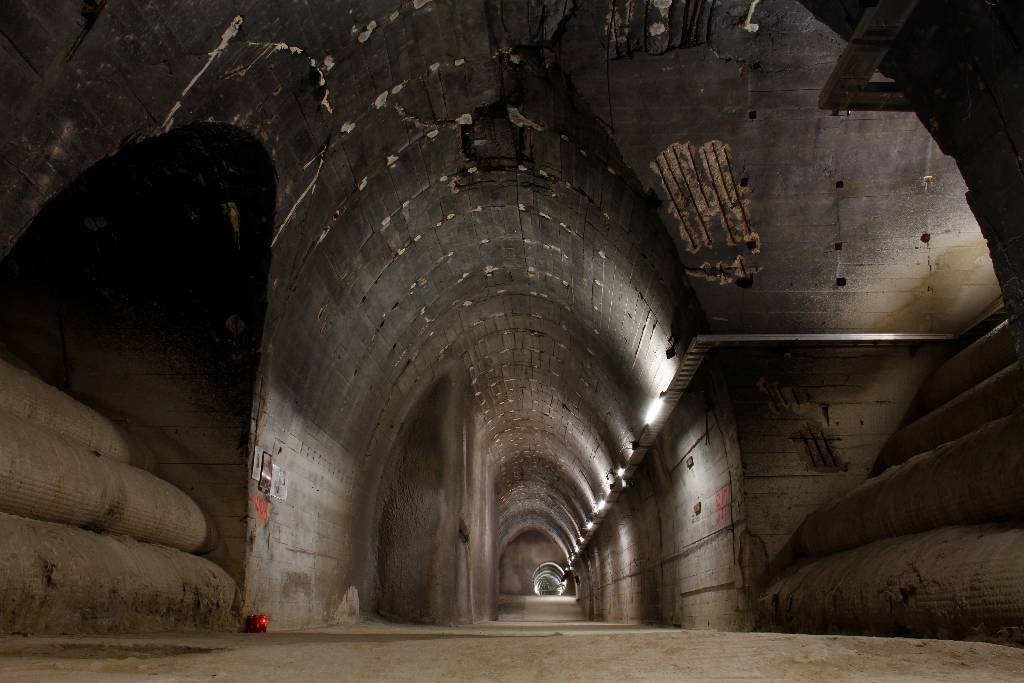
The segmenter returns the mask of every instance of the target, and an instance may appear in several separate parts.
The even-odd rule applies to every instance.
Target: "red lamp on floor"
[[[246,620],[246,633],[266,633],[269,621],[268,615],[256,614],[248,616]]]

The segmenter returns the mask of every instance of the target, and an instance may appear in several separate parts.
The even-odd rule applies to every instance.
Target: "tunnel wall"
[[[912,403],[916,389],[938,365],[956,351],[955,344],[907,348],[728,350],[720,352],[735,410],[741,451],[748,524],[756,559],[755,584],[762,588],[769,575],[788,565],[795,559],[792,537],[807,515],[866,480],[884,443],[899,428]]]
[[[197,122],[220,121],[249,134],[265,146],[277,177],[267,320],[253,402],[250,445],[237,428],[231,445],[244,444],[246,458],[231,455],[231,466],[251,472],[266,453],[288,485],[268,496],[249,478],[244,534],[225,534],[246,545],[243,611],[269,614],[276,629],[347,621],[376,610],[373,513],[385,468],[416,389],[437,379],[432,366],[444,355],[473,359],[474,341],[458,338],[469,326],[496,333],[500,325],[525,324],[529,334],[570,342],[566,355],[617,367],[600,395],[646,396],[670,335],[689,336],[699,316],[690,290],[681,284],[673,245],[599,122],[579,103],[544,49],[514,55],[516,44],[548,44],[560,20],[541,36],[494,37],[504,30],[492,2],[367,0],[347,12],[315,3],[289,13],[269,4],[181,0],[161,6],[109,3],[89,22],[75,8],[16,0],[1,9],[20,58],[6,63],[10,97],[0,105],[12,124],[0,133],[9,163],[0,170],[0,253],[8,253],[44,203],[104,156]],[[92,363],[81,367],[84,394],[100,399],[93,386],[107,380],[123,393],[99,407],[143,409],[135,383],[101,373],[129,353],[137,361],[121,374],[146,380],[145,391],[193,422],[191,449],[208,454],[203,436],[216,431],[217,450],[228,441],[216,406],[197,415],[195,399],[213,396],[214,374],[158,334],[125,344],[102,329],[81,343]],[[215,481],[220,461],[205,458],[162,465],[168,479]],[[602,449],[617,448],[639,416],[617,415]],[[491,522],[467,530],[472,542],[495,528],[493,508],[480,517]],[[474,461],[470,486],[482,492],[491,475]],[[160,434],[175,424],[146,414],[137,419]],[[476,568],[495,565],[494,547],[468,562]],[[243,511],[233,504],[213,513],[238,523]],[[473,583],[472,595],[494,594],[496,586]],[[559,327],[570,303],[580,319]],[[581,466],[598,469],[603,450]],[[194,496],[204,502],[207,490],[195,483]],[[100,78],[105,87],[80,88]]]
[[[533,575],[536,569],[544,562],[553,562],[561,566],[565,566],[565,556],[559,547],[547,536],[537,531],[526,531],[515,538],[502,550],[498,567],[499,595],[534,595]]]
[[[748,594],[743,559],[749,541],[740,454],[731,403],[721,370],[714,361],[707,362],[687,393],[673,412],[631,484],[607,514],[578,566],[581,582],[578,595],[588,618],[612,622],[676,624],[685,628],[745,629],[753,625],[753,603]]]
[[[865,481],[885,440],[899,428],[923,379],[958,349],[951,344],[913,348],[732,350],[715,352],[720,396],[706,373],[698,378],[704,383],[684,397],[638,474],[634,483],[610,510],[596,537],[597,558],[588,552],[580,598],[591,615],[611,621],[641,621],[678,624],[691,628],[748,629],[754,627],[757,599],[772,575],[790,565],[796,556],[793,537],[806,515]],[[600,577],[600,587],[594,591],[592,575]],[[686,458],[693,455],[694,468],[686,468]],[[701,513],[692,508],[700,500]]]
[[[376,546],[379,588],[378,610],[381,615],[399,621],[454,624],[474,621],[473,552],[469,529],[478,521],[466,519],[474,511],[470,493],[469,459],[474,456],[468,443],[467,382],[456,377],[442,377],[432,385],[414,408],[385,473],[380,508],[379,535]]]
[[[408,172],[408,196],[418,193],[422,183],[458,169],[463,158],[455,119],[496,98],[490,48],[483,9],[474,3],[404,3],[393,18],[394,3],[370,1],[350,13],[320,4],[283,14],[279,6],[181,1],[158,7],[110,3],[85,25],[79,8],[15,1],[0,10],[20,58],[5,61],[4,81],[12,98],[1,105],[13,124],[0,135],[5,150],[19,152],[3,170],[0,253],[7,254],[43,204],[98,159],[141,140],[197,121],[222,120],[250,132],[266,145],[279,178],[270,320],[253,413],[254,448],[239,459],[238,448],[246,449],[248,415],[230,414],[245,423],[243,431],[222,421],[214,372],[158,336],[126,343],[103,330],[83,332],[75,347],[84,352],[73,390],[95,397],[112,390],[103,408],[123,409],[155,432],[146,436],[160,442],[168,429],[198,456],[161,464],[162,475],[182,485],[217,516],[235,524],[223,535],[233,543],[222,562],[240,573],[243,560],[248,570],[244,609],[271,614],[275,627],[318,625],[351,619],[374,606],[369,524],[381,458],[366,460],[367,439],[389,386],[376,378],[390,362],[352,347],[352,367],[376,367],[366,389],[372,401],[352,392],[338,400],[351,378],[307,363],[324,342],[323,299],[329,293],[336,303],[326,319],[340,318],[351,344],[370,344],[380,322],[352,305],[347,319],[337,314],[360,284],[338,281],[333,266],[351,257],[381,219],[397,210],[387,157],[401,150],[386,143],[407,139],[418,114],[444,134],[429,151],[423,129],[416,131],[425,155],[414,144],[395,173]],[[256,481],[220,478],[224,467],[248,469],[265,450],[287,476],[287,497],[278,499],[256,491]],[[307,261],[341,207],[347,211],[330,259]],[[178,419],[133,414],[155,393]],[[61,346],[53,318],[45,329],[47,353]],[[379,234],[372,239],[373,259],[384,259],[391,248]],[[415,36],[416,50],[399,61],[395,42],[408,43]],[[378,96],[396,88],[388,107],[373,107]],[[355,202],[365,175],[376,189]],[[347,262],[361,280],[374,266]],[[82,89],[78,84],[98,78],[106,86]],[[448,105],[431,112],[429,98]],[[74,334],[78,321],[69,318],[64,325]],[[493,592],[481,581],[475,589]]]
[[[804,558],[775,576],[762,597],[759,623],[766,628],[816,632],[895,634],[918,637],[974,637],[1019,641],[1020,596],[1013,586],[1020,585],[1023,566],[1017,559],[1020,511],[1019,499],[1021,414],[1019,409],[1005,417],[1002,403],[977,390],[1007,371],[992,372],[1006,360],[998,335],[986,335],[942,365],[921,385],[907,419],[876,462],[877,474],[859,486],[826,502],[806,518],[795,536],[796,549]],[[958,394],[924,412],[920,408],[951,375],[962,375]],[[929,435],[920,425],[933,425],[944,419],[944,430],[930,429],[945,442],[919,454],[920,441],[897,437],[905,433]],[[988,419],[981,427],[972,419],[950,419],[950,415]]]

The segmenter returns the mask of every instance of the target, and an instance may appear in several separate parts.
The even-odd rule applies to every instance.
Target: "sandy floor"
[[[102,637],[0,637],[0,680],[7,681],[180,681],[424,680],[429,681],[477,680],[554,681],[745,679],[971,680],[975,681],[1024,680],[1024,653],[1022,649],[979,643],[875,638],[726,633],[565,622],[502,621],[461,628],[418,627],[367,622],[353,627],[267,634],[221,634]],[[527,606],[515,618],[553,610],[551,605]]]

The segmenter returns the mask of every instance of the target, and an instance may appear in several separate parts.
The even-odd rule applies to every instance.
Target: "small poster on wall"
[[[272,456],[268,453],[264,451],[262,455],[262,460],[257,487],[259,491],[265,494],[270,494],[271,492],[274,466]]]
[[[272,470],[270,489],[270,495],[280,500],[285,500],[287,496],[287,479],[284,469],[277,465],[273,465]]]

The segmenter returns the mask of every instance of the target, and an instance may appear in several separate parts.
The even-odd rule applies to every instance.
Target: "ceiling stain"
[[[721,232],[727,246],[744,246],[753,254],[760,254],[760,236],[752,229],[749,212],[748,188],[737,181],[731,165],[731,149],[729,145],[718,140],[712,140],[696,148],[690,143],[674,143],[657,156],[650,168],[658,174],[671,201],[670,212],[679,222],[679,229],[689,252],[695,253],[714,244],[714,233]]]

